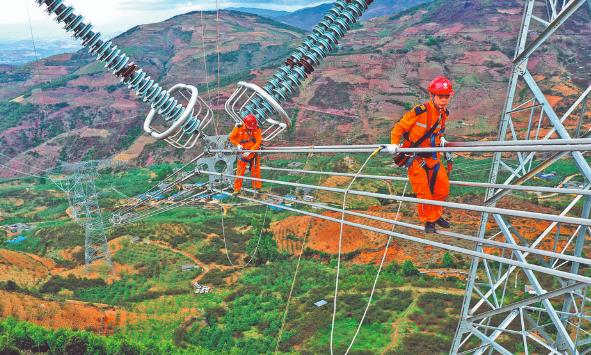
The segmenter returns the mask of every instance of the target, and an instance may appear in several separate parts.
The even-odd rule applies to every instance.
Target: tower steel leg
[[[489,353],[533,353],[544,352],[576,354],[581,353],[589,343],[578,339],[579,334],[585,333],[590,329],[581,329],[582,319],[589,325],[589,317],[582,311],[586,298],[586,288],[577,287],[569,288],[575,284],[561,278],[549,279],[521,267],[511,266],[474,258],[470,270],[460,319],[450,351],[453,354],[465,352],[480,354]],[[548,42],[580,7],[591,4],[591,0],[548,1],[537,0],[526,0],[523,17],[504,109],[499,125],[498,141],[510,141],[532,139],[568,138],[572,135],[563,122],[572,114],[579,105],[584,105],[589,89],[583,90],[581,95],[561,118],[550,104],[541,87],[528,69],[529,58],[535,56],[538,49]],[[544,241],[554,238],[559,241],[564,230],[576,229],[571,238],[576,241],[557,251],[565,254],[582,256],[585,238],[589,231],[588,227],[551,223],[532,241],[513,238],[515,224],[498,215],[493,215],[494,225],[489,219],[490,215],[483,212],[477,238],[483,239],[499,230],[508,243],[536,248],[543,248]],[[530,178],[535,169],[535,153],[524,156],[495,153],[488,182],[497,184],[502,166],[510,172],[507,178],[503,177],[504,184],[515,183],[521,174]],[[570,160],[585,179],[584,189],[590,189],[591,169],[586,158],[579,151],[564,155],[560,161]],[[506,191],[496,191],[490,188],[485,199],[485,204],[490,207],[511,194]],[[564,263],[554,262],[551,267],[581,275],[585,270],[577,263]],[[527,292],[506,287],[511,273],[535,295],[528,300]],[[513,250],[513,257],[521,262],[533,264],[546,261],[537,259],[529,253]],[[563,209],[561,215],[565,215],[576,207],[582,196],[575,196]],[[582,218],[589,218],[591,203],[587,197],[583,206]],[[545,117],[549,123],[549,134],[538,137]],[[514,123],[527,116],[523,133],[515,128],[524,126]],[[526,115],[519,115],[524,106],[531,111]],[[519,299],[517,303],[507,304],[507,299]],[[482,245],[478,244],[475,249],[482,251]],[[539,112],[537,127],[534,118]],[[514,219],[522,224],[526,219]],[[525,90],[530,96],[524,97]]]

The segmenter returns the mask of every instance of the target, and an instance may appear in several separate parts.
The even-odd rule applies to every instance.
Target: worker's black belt
[[[253,157],[250,159],[246,159],[241,156],[239,158],[242,162],[247,163],[252,163],[258,155],[258,153],[253,153]]]
[[[428,167],[423,161],[421,165],[423,168],[427,173],[427,178],[429,181],[429,187],[432,195],[433,193],[434,195],[435,185],[437,180],[437,176],[439,172],[440,168],[440,161],[431,168]],[[430,179],[429,180],[428,174],[432,169],[432,175]]]

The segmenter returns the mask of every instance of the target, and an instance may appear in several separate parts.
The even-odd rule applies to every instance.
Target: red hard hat
[[[252,114],[248,114],[243,120],[243,122],[246,128],[250,130],[253,130],[257,128],[258,126],[257,120],[255,116]]]
[[[428,87],[429,92],[435,95],[454,95],[453,87],[451,81],[447,78],[443,76],[439,76],[432,80]]]

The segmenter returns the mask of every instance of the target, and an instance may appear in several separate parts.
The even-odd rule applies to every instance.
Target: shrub
[[[447,252],[443,255],[442,260],[442,266],[448,268],[452,268],[456,267],[456,265],[451,255]]]
[[[259,242],[256,251],[256,255],[254,255],[254,260],[258,265],[263,264],[269,261],[273,261],[277,259],[280,255],[278,250],[277,243],[273,238],[272,234],[268,233],[264,233]],[[252,238],[247,245],[247,252],[252,256],[257,245],[258,238]]]
[[[106,286],[105,280],[101,279],[95,279],[79,278],[73,275],[69,275],[65,278],[58,275],[52,277],[40,288],[40,292],[45,293],[58,293],[62,289],[66,289],[74,291],[79,289],[83,289],[93,287],[99,287]]]
[[[418,269],[416,267],[411,260],[406,260],[402,265],[401,271],[402,275],[406,277],[419,275],[420,273]]]

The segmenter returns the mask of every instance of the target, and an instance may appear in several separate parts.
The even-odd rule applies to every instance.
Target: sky
[[[251,0],[202,0],[198,1],[190,0],[66,0],[65,4],[75,7],[76,13],[82,15],[96,27],[99,31],[107,36],[112,36],[123,32],[135,25],[162,21],[178,14],[196,10],[213,10],[217,8],[236,7],[253,7],[277,10],[293,11],[304,7],[313,6],[330,1],[324,0],[275,0],[271,1]],[[38,6],[34,0],[0,0],[2,7],[0,14],[0,40],[31,40],[30,22],[33,31],[33,35],[36,39],[49,40],[53,39],[57,40],[70,38],[59,25],[58,25]]]

